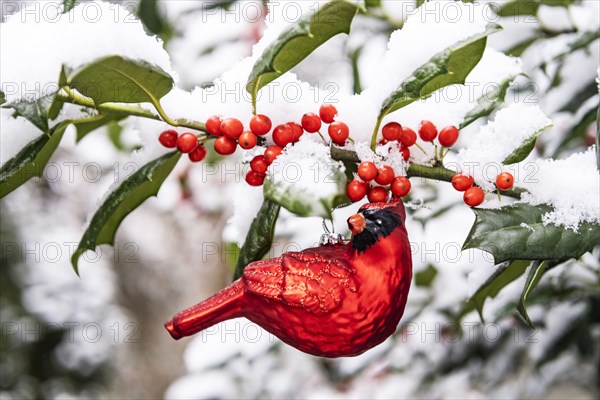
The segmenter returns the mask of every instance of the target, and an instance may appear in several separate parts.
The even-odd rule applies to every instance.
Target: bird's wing
[[[342,259],[328,258],[315,252],[288,252],[280,258],[262,261],[249,265],[244,272],[245,287],[248,292],[277,301],[283,302],[290,306],[302,308],[316,314],[325,314],[334,310],[342,303],[347,291],[357,292],[357,285],[351,265]]]

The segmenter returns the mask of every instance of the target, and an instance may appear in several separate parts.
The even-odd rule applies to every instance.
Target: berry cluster
[[[407,127],[404,127],[397,122],[388,122],[382,129],[382,133],[383,139],[378,143],[383,144],[395,141],[400,143],[400,151],[405,161],[408,161],[410,154],[410,147],[416,144],[417,138],[415,131]],[[448,126],[442,129],[439,133],[435,125],[429,121],[425,120],[421,122],[418,130],[419,136],[424,142],[433,142],[437,137],[441,146],[447,148],[451,147],[457,141],[459,133],[458,129],[454,126]]]
[[[369,202],[383,202],[387,200],[389,191],[396,197],[404,197],[411,191],[411,184],[408,178],[401,176],[396,177],[392,168],[386,164],[379,168],[372,162],[367,161],[361,163],[358,168],[357,174],[360,179],[354,179],[347,185],[346,192],[349,199],[354,202],[360,201],[367,195]],[[381,186],[370,185],[371,181]]]
[[[271,132],[272,124],[269,116],[259,114],[253,116],[249,123],[249,130],[244,130],[244,126],[241,121],[235,118],[222,118],[216,115],[209,118],[205,124],[207,133],[212,137],[199,140],[197,136],[191,133],[184,133],[180,136],[175,130],[169,130],[160,134],[159,140],[162,145],[168,148],[177,148],[180,152],[188,154],[191,161],[196,162],[201,161],[206,155],[205,141],[211,138],[215,139],[214,144],[214,149],[217,153],[225,156],[233,154],[238,146],[246,151],[258,146],[259,136],[263,136]],[[344,146],[349,137],[349,128],[345,123],[334,120],[338,110],[331,104],[324,104],[320,107],[319,114],[309,113],[304,114],[300,124],[293,122],[277,125],[272,132],[272,138],[274,145],[267,147],[263,155],[254,157],[250,164],[250,169],[246,176],[246,182],[252,186],[259,186],[263,184],[269,166],[281,153],[284,147],[299,140],[305,131],[311,133],[319,132],[323,122],[329,124],[328,132],[332,142],[340,146]]]
[[[458,191],[464,192],[463,199],[465,203],[471,207],[475,207],[479,205],[483,202],[485,195],[482,189],[474,185],[474,181],[473,177],[459,173],[458,173],[453,176],[451,182],[453,187]],[[514,177],[508,172],[503,172],[496,177],[496,187],[500,190],[508,190],[514,185]]]
[[[168,130],[161,133],[159,137],[159,142],[164,146],[168,148],[177,148],[180,152],[188,154],[189,158],[192,162],[198,162],[203,160],[206,155],[206,148],[201,144],[196,136],[192,133],[187,132],[180,135],[174,130]]]

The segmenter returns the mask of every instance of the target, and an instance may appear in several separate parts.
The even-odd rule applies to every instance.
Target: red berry
[[[197,147],[188,154],[189,158],[192,162],[198,162],[202,161],[205,157],[207,152],[205,147],[202,145],[198,145]]]
[[[394,173],[393,169],[389,166],[388,165],[384,165],[383,167],[378,169],[377,174],[375,178],[375,182],[381,185],[388,185],[393,181],[394,177]]]
[[[368,199],[371,203],[380,202],[384,202],[386,201],[388,196],[388,192],[385,188],[381,187],[372,187],[368,192]]]
[[[459,134],[458,129],[454,126],[447,126],[440,131],[438,139],[441,146],[448,148],[455,144],[458,138]]]
[[[399,176],[394,179],[391,185],[391,191],[394,196],[399,197],[404,197],[410,192],[411,188],[411,184],[409,179],[403,176]]]
[[[270,118],[265,115],[260,114],[254,115],[250,121],[250,129],[254,134],[259,135],[264,135],[268,133],[271,129],[272,125]]]
[[[198,141],[197,137],[193,134],[188,132],[189,133],[184,133],[178,137],[177,142],[177,147],[180,152],[185,153],[189,153],[193,150],[198,146]]]
[[[334,122],[329,125],[328,130],[329,135],[334,143],[338,145],[343,146],[345,143],[349,136],[349,128],[345,123],[341,122]]]
[[[247,183],[251,186],[260,186],[264,183],[265,175],[262,175],[258,174],[251,170],[246,175],[245,179]]]
[[[337,109],[331,104],[326,104],[328,103],[321,105],[319,112],[321,120],[326,123],[330,124],[334,122],[334,119],[337,114]]]
[[[453,187],[458,191],[465,191],[474,185],[474,178],[470,176],[463,175],[459,173],[458,173],[453,176],[453,177],[451,181]]]
[[[175,148],[177,144],[178,134],[178,132],[174,130],[168,130],[163,132],[162,132],[159,137],[159,141],[164,147],[171,148]]]
[[[303,127],[301,125],[294,122],[288,122],[287,125],[288,125],[292,128],[293,134],[293,143],[298,142],[304,131]]]
[[[500,174],[499,174],[496,179],[496,185],[498,189],[503,190],[507,190],[511,188],[513,186],[514,182],[514,178],[512,174],[508,172],[504,172]]]
[[[222,122],[221,117],[217,115],[213,115],[215,116],[212,116],[207,120],[205,124],[206,128],[206,131],[210,134],[214,136],[220,136],[223,134],[221,130],[221,126]]]
[[[396,141],[400,139],[402,134],[402,127],[399,123],[395,122],[390,122],[383,127],[382,132],[384,138],[389,141]]]
[[[404,146],[400,148],[400,152],[404,160],[404,161],[408,161],[410,157],[410,150],[408,147],[404,147]]]
[[[485,196],[483,190],[478,187],[471,187],[465,191],[463,198],[465,203],[471,207],[475,207],[479,205],[483,202]]]
[[[352,202],[356,202],[364,198],[367,192],[368,186],[366,183],[358,180],[353,180],[347,185],[346,192],[347,196]]]
[[[221,126],[221,130],[225,136],[233,139],[237,139],[243,132],[243,124],[238,119],[234,118],[227,118],[222,121]]]
[[[282,148],[278,146],[269,146],[265,151],[264,156],[266,161],[269,165],[273,163],[273,162],[282,152]]]
[[[429,121],[425,120],[421,122],[419,129],[419,135],[423,141],[428,142],[432,142],[437,136],[437,129],[433,123]]]
[[[223,155],[229,155],[234,153],[237,145],[235,140],[226,136],[221,136],[215,140],[214,144],[214,148],[217,153]]]
[[[403,127],[402,132],[402,134],[399,140],[403,146],[409,147],[415,144],[417,139],[417,135],[413,130],[409,128]]]
[[[248,150],[254,148],[257,144],[257,137],[253,132],[249,131],[245,131],[240,136],[238,140],[240,147],[246,150]]]
[[[266,159],[264,155],[259,155],[254,157],[250,163],[250,166],[251,170],[260,175],[266,175],[268,168],[269,164]]]
[[[303,126],[304,130],[310,133],[314,133],[318,131],[321,127],[322,124],[319,116],[313,113],[307,113],[305,114],[304,114],[301,120],[302,128]]]
[[[374,163],[367,161],[366,162],[362,162],[359,166],[357,172],[359,177],[365,182],[369,182],[373,180],[376,176],[377,174],[377,169]]]
[[[288,144],[293,142],[294,138],[294,132],[292,127],[288,124],[283,124],[275,127],[273,134],[273,140],[279,147],[284,147]]]

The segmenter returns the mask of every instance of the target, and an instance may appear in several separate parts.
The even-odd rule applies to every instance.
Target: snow
[[[298,142],[285,148],[283,152],[270,167],[267,178],[271,181],[276,191],[287,194],[304,204],[310,204],[314,206],[312,214],[326,216],[330,210],[325,210],[321,200],[328,199],[339,193],[340,189],[340,178],[346,169],[341,161],[335,161],[331,158],[329,148],[316,140],[314,135],[304,134]]]
[[[21,117],[13,118],[12,115],[14,110],[1,108],[0,111],[0,139],[1,143],[0,150],[0,163],[3,163],[7,161],[19,152],[23,147],[36,138],[40,136],[42,132],[27,120]],[[18,132],[18,134],[13,134],[14,132]]]
[[[473,176],[477,184],[487,191],[493,191],[495,178],[505,167],[501,163],[526,141],[541,131],[551,126],[551,120],[536,106],[531,106],[519,103],[514,103],[496,112],[493,122],[491,121],[476,132],[469,133],[467,137],[463,136],[468,145],[460,150],[457,158],[458,170]]]
[[[360,141],[369,141],[376,120],[382,103],[392,90],[398,87],[403,80],[410,76],[415,69],[428,61],[433,55],[462,40],[484,31],[487,23],[482,14],[474,11],[478,7],[471,4],[453,3],[457,10],[458,20],[452,21],[439,17],[440,8],[448,7],[444,2],[432,1],[426,3],[407,19],[402,29],[394,32],[391,36],[386,54],[375,71],[368,71],[373,77],[371,85],[360,94],[351,97],[340,102],[338,107],[339,115],[339,120],[346,122],[354,139]],[[360,109],[360,113],[355,112]]]
[[[33,3],[8,18],[1,28],[0,45],[3,55],[0,60],[0,70],[2,70],[2,90],[9,101],[25,98],[35,98],[51,93],[57,89],[57,80],[62,64],[75,68],[105,55],[122,54],[134,59],[142,59],[159,66],[177,79],[170,66],[170,60],[159,39],[147,35],[141,22],[129,15],[130,11],[121,5],[98,1],[78,5],[67,14],[61,14],[55,3],[49,4],[42,2]],[[43,60],[44,67],[40,68],[39,60]],[[87,38],[83,42],[74,38]]]
[[[534,161],[537,168],[533,179],[525,181],[521,185],[530,192],[522,195],[522,200],[531,205],[550,204],[555,210],[543,216],[544,224],[552,224],[562,226],[576,231],[582,222],[588,222],[594,224],[600,224],[600,179],[597,167],[595,147],[591,146],[587,151],[574,154],[565,159],[559,160],[543,159]]]

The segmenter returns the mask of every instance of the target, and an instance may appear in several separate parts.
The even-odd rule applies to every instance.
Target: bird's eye
[[[376,222],[377,225],[382,225],[382,221],[379,219],[377,219]]]

